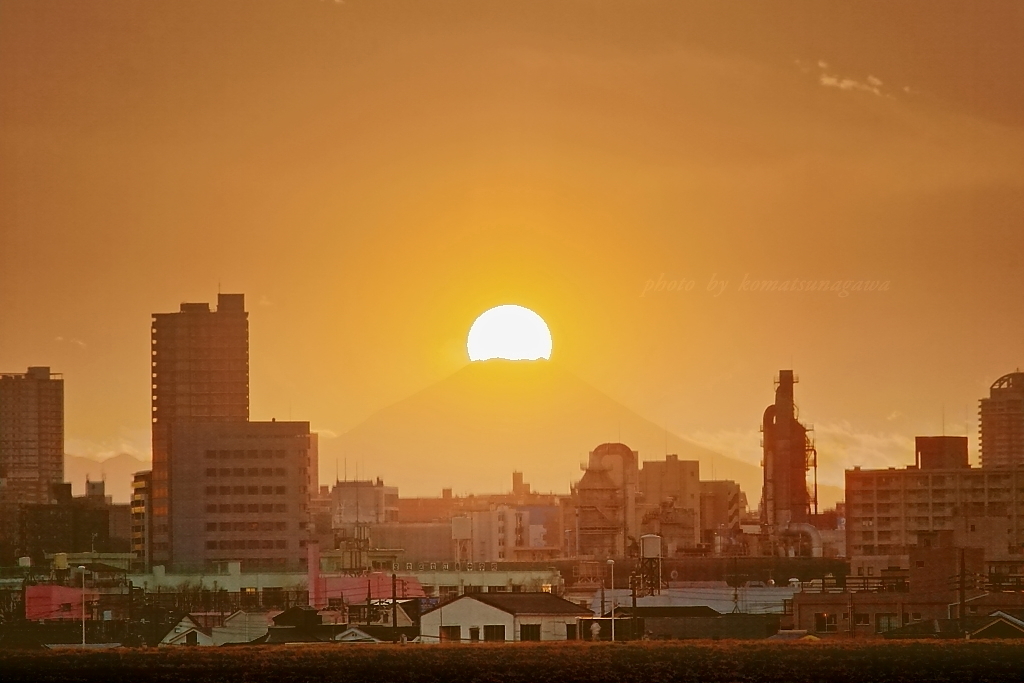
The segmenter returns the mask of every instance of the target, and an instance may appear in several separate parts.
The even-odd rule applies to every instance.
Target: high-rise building
[[[246,422],[249,414],[248,393],[248,321],[242,294],[219,294],[217,309],[213,312],[207,303],[183,303],[177,313],[154,314],[151,327],[152,343],[151,383],[152,393],[152,469],[150,491],[151,530],[149,564],[165,564],[172,561],[172,480],[175,464],[173,434],[176,425],[192,423]]]
[[[1024,373],[1019,371],[1002,376],[991,385],[989,397],[980,399],[980,462],[982,467],[1005,467],[1024,464]]]
[[[64,408],[62,375],[51,373],[49,367],[29,367],[26,373],[0,373],[0,553],[9,554],[17,540],[17,519],[19,506],[53,503],[53,485],[63,482],[64,466]]]

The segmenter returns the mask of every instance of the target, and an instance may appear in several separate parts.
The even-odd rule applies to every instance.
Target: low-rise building
[[[550,593],[498,593],[468,594],[429,610],[421,616],[420,637],[424,642],[535,641],[574,640],[577,636],[577,620],[594,615],[591,611]]]

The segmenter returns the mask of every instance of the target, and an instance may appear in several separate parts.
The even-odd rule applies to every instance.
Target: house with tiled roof
[[[421,614],[420,637],[423,642],[532,641],[544,641],[576,639],[578,620],[594,615],[592,611],[555,595],[544,592],[490,592],[466,594]]]

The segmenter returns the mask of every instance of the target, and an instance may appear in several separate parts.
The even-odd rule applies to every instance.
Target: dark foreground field
[[[518,644],[513,646],[471,645],[346,645],[210,648],[177,648],[96,652],[0,652],[0,682],[22,681],[124,681],[134,683],[163,680],[178,683],[225,681],[271,681],[275,683],[345,681],[458,683],[463,681],[539,683],[543,682],[604,681],[655,683],[659,681],[727,682],[776,681],[788,683],[834,681],[1024,681],[1024,644],[991,642],[889,643],[854,645],[773,643],[641,644]]]

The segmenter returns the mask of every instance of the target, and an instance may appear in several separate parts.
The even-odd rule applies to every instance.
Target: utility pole
[[[959,587],[959,605],[958,616],[960,621],[959,626],[963,630],[963,619],[965,618],[966,604],[966,579],[965,556],[965,551],[961,547],[960,552]]]
[[[392,575],[392,627],[397,629],[397,576],[394,572]]]
[[[82,600],[81,604],[82,610],[82,642],[83,648],[86,644],[86,594],[85,590],[86,586],[85,581],[85,573],[86,569],[84,565],[78,567],[82,574]]]
[[[611,619],[611,639],[613,643],[615,640],[615,612],[616,606],[614,576],[614,566],[615,564],[614,559],[609,558],[607,562],[610,567],[611,575],[610,581],[611,583],[612,600]]]
[[[637,583],[639,576],[635,574],[630,578],[632,603],[631,622],[632,638],[635,640],[639,639],[637,633]]]

